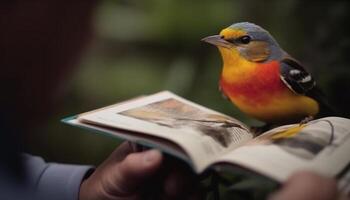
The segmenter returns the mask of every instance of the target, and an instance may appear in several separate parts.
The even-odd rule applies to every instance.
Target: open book
[[[350,119],[335,117],[330,117],[314,120],[302,125],[298,124],[287,125],[275,128],[256,137],[251,133],[246,125],[236,119],[191,102],[167,91],[148,96],[144,96],[65,119],[63,121],[69,124],[94,130],[98,132],[162,150],[164,152],[180,158],[192,166],[193,170],[198,174],[214,166],[222,164],[230,164],[246,168],[280,182],[284,181],[294,172],[298,170],[307,169],[332,177],[338,177],[343,174],[349,163],[350,159]]]

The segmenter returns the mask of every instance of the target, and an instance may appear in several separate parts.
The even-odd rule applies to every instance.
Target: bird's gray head
[[[282,58],[286,53],[281,49],[275,39],[270,35],[268,31],[255,24],[247,22],[243,22],[239,23],[236,23],[222,30],[219,35],[210,36],[201,40],[215,45],[222,49],[236,49],[239,53],[242,56],[246,59],[253,62],[266,62],[272,60],[278,60]]]

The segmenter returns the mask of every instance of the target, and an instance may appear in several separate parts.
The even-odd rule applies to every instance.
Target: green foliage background
[[[320,85],[343,115],[349,117],[349,94],[350,84],[348,79],[350,72],[347,60],[350,44],[349,30],[345,27],[349,18],[349,3],[345,1],[333,1],[271,0],[267,1],[251,0],[241,1],[213,0],[150,0],[146,1],[128,0],[106,0],[101,2],[96,10],[95,25],[95,37],[74,74],[64,85],[65,93],[59,108],[49,120],[48,125],[43,125],[41,130],[30,136],[26,142],[31,153],[41,155],[49,161],[98,165],[121,142],[62,124],[59,119],[75,114],[104,106],[140,95],[149,94],[163,90],[169,90],[200,104],[238,118],[249,124],[260,124],[241,113],[230,103],[222,98],[217,88],[217,84],[221,68],[221,59],[216,49],[199,41],[206,36],[216,34],[223,28],[235,22],[248,21],[258,24],[270,31],[284,49],[303,63],[313,74]]]

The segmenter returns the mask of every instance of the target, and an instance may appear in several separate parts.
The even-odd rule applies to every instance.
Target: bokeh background
[[[345,116],[350,117],[349,101],[350,75],[348,56],[350,49],[350,38],[348,26],[350,18],[350,4],[346,1],[329,1],[277,0],[262,1],[258,0],[233,1],[227,0],[150,0],[146,1],[128,0],[101,0],[96,10],[94,22],[95,36],[75,72],[64,84],[65,93],[58,109],[47,123],[43,122],[41,129],[28,137],[26,149],[31,153],[42,156],[49,161],[99,165],[121,141],[65,125],[60,122],[62,118],[101,107],[144,94],[150,94],[163,90],[169,90],[192,101],[235,117],[251,125],[260,124],[241,113],[229,102],[222,98],[217,85],[221,67],[221,58],[216,48],[200,41],[205,36],[216,34],[223,28],[235,22],[247,21],[255,23],[270,31],[284,49],[303,63],[314,76],[329,98],[331,103]]]

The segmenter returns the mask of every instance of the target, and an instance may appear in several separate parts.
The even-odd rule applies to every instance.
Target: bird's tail
[[[335,108],[332,106],[331,105],[327,99],[325,94],[320,90],[316,88],[314,88],[312,92],[312,95],[317,101],[319,103],[320,111],[316,117],[317,118],[319,118],[331,116],[339,116],[339,112],[337,112]]]

